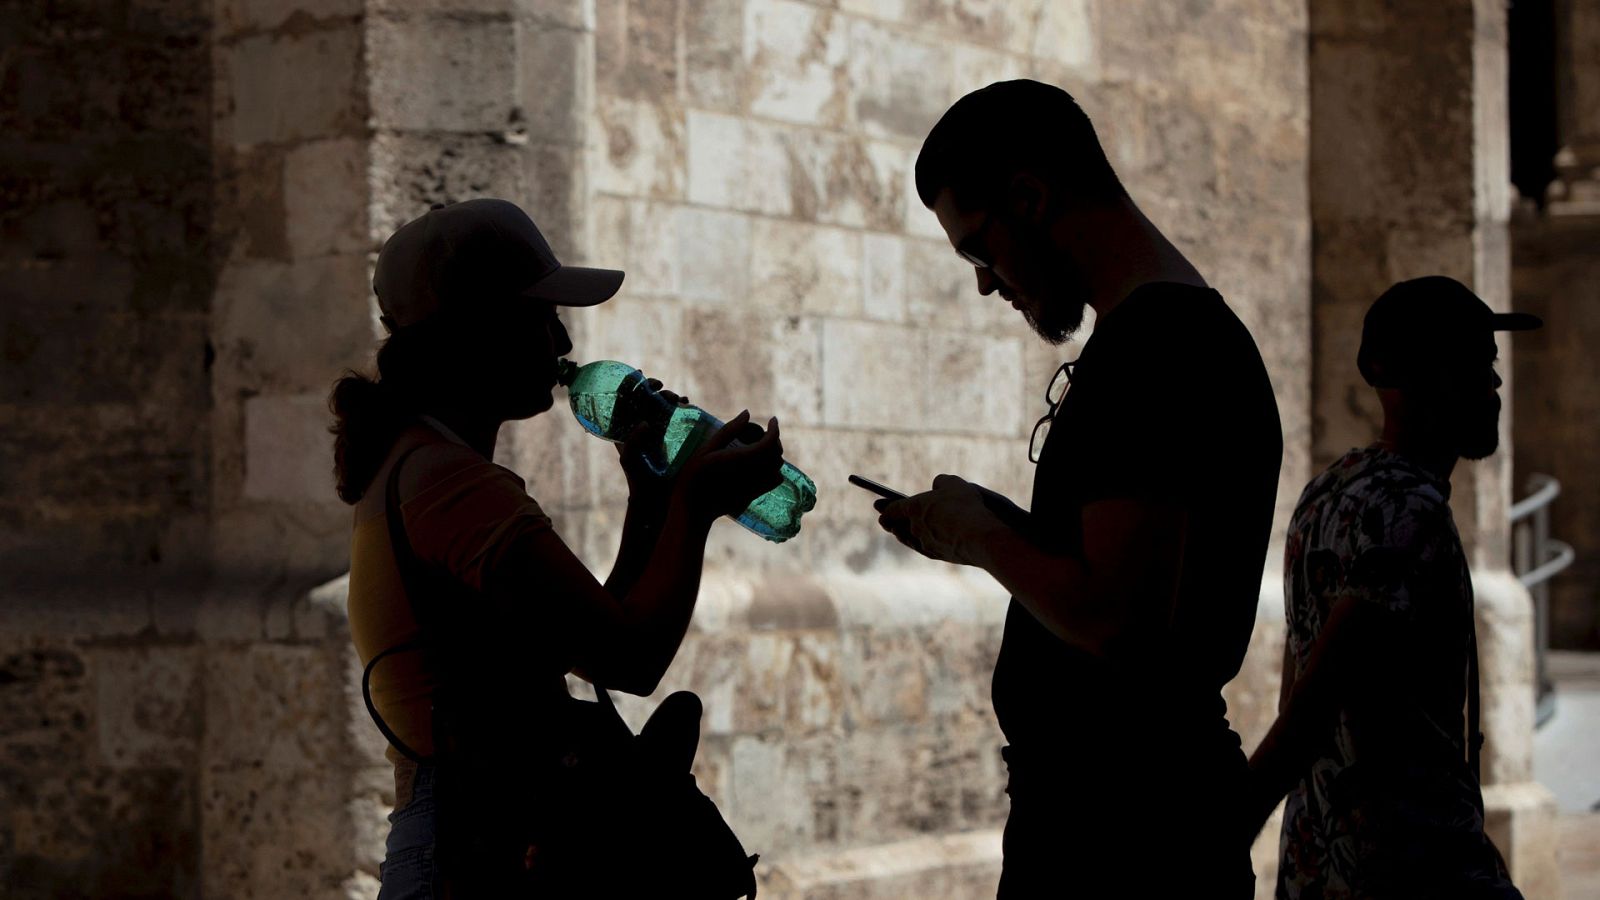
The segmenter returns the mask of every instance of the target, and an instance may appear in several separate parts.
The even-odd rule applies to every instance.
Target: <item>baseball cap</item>
[[[563,306],[579,307],[599,304],[614,295],[624,279],[623,271],[561,265],[529,215],[509,200],[482,198],[436,206],[399,228],[384,244],[377,259],[373,284],[386,326],[390,331],[422,321],[443,308],[516,297]]]
[[[1397,387],[1396,379],[1409,368],[1472,352],[1496,331],[1524,331],[1539,328],[1543,323],[1539,317],[1526,313],[1498,313],[1462,283],[1445,276],[1429,276],[1396,283],[1377,298],[1365,316],[1357,362],[1363,378],[1374,387]]]

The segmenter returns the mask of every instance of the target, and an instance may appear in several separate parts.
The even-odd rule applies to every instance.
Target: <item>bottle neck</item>
[[[580,366],[571,360],[563,358],[557,361],[557,383],[563,387],[570,387],[575,380],[579,371]]]

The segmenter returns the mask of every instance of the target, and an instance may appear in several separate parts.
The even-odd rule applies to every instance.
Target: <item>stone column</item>
[[[1600,413],[1600,361],[1591,350],[1600,336],[1600,264],[1592,250],[1600,241],[1600,0],[1565,0],[1556,4],[1557,179],[1549,188],[1542,212],[1527,204],[1512,223],[1515,307],[1543,316],[1549,327],[1521,339],[1516,359],[1518,376],[1517,489],[1526,490],[1527,478],[1536,473],[1553,475],[1562,483],[1562,494],[1550,508],[1552,536],[1570,544],[1577,553],[1573,566],[1550,582],[1550,641],[1555,647],[1593,649],[1600,640],[1600,616],[1595,600],[1600,591],[1600,473],[1592,463],[1594,422]]]
[[[1313,453],[1318,466],[1375,437],[1382,422],[1377,400],[1354,366],[1362,317],[1373,299],[1395,281],[1437,272],[1462,280],[1494,307],[1505,310],[1509,301],[1508,247],[1509,181],[1504,7],[1493,0],[1407,1],[1378,7],[1341,0],[1314,0],[1311,4],[1311,205],[1313,225],[1314,404]],[[1556,895],[1553,847],[1544,837],[1552,809],[1549,793],[1532,781],[1532,623],[1529,597],[1507,569],[1511,404],[1502,417],[1501,452],[1481,462],[1463,462],[1456,471],[1452,505],[1474,569],[1482,663],[1485,792],[1491,834],[1512,864],[1514,876],[1530,898]],[[1501,340],[1501,373],[1509,377],[1510,341]]]
[[[1600,4],[1592,0],[1556,0],[1557,69],[1557,108],[1560,149],[1556,159],[1558,182],[1552,186],[1551,202],[1565,213],[1600,214]]]

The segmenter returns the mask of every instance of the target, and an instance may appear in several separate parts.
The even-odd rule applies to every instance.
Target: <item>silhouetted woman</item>
[[[332,391],[338,495],[355,509],[348,608],[354,644],[371,673],[372,702],[390,738],[397,787],[380,898],[476,895],[534,863],[512,827],[537,813],[535,763],[572,723],[551,711],[564,708],[568,672],[608,688],[644,696],[654,691],[685,635],[696,596],[710,524],[778,484],[781,448],[775,419],[753,445],[732,445],[733,435],[748,425],[748,412],[736,417],[703,446],[670,484],[659,483],[637,461],[649,435],[637,432],[620,455],[630,492],[616,564],[602,584],[574,554],[517,475],[492,462],[499,426],[550,410],[558,359],[573,350],[557,307],[594,305],[609,298],[621,284],[623,272],[560,266],[529,216],[505,200],[474,200],[436,208],[396,231],[378,257],[374,285],[390,336],[377,353],[377,378],[350,373]],[[580,459],[563,469],[581,492],[591,477]]]

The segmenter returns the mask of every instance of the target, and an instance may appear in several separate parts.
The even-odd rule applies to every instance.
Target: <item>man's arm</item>
[[[985,504],[984,489],[953,476],[940,475],[929,492],[881,505],[883,527],[909,546],[929,557],[985,569],[1013,594],[1040,622],[1064,641],[1097,655],[1113,655],[1143,634],[1152,634],[1170,624],[1183,556],[1188,515],[1176,506],[1134,499],[1112,499],[1090,502],[1082,510],[1083,542],[1081,557],[1049,553]]]
[[[1277,718],[1250,758],[1246,806],[1251,834],[1258,832],[1276,806],[1306,771],[1329,739],[1341,710],[1356,706],[1372,713],[1392,704],[1399,695],[1404,676],[1400,671],[1405,655],[1402,626],[1382,608],[1369,601],[1347,596],[1335,603],[1311,647],[1304,669],[1294,677],[1286,657],[1286,678]]]
[[[1137,500],[1120,499],[1092,502],[1082,510],[1084,537],[1082,558],[1049,554],[1012,529],[996,530],[978,545],[973,564],[989,572],[1056,636],[1073,645],[1098,655],[1113,655],[1127,642],[1137,642],[1141,635],[1154,634],[1170,623],[1183,556],[1187,516],[1181,509]]]

